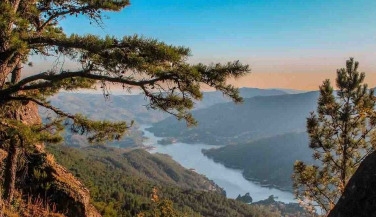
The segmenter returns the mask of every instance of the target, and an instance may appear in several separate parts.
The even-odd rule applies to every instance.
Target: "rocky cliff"
[[[36,144],[33,148],[29,150],[27,154],[22,156],[17,156],[18,165],[16,183],[16,190],[23,194],[17,193],[18,197],[26,202],[30,198],[38,198],[42,197],[46,202],[56,206],[56,211],[70,217],[80,216],[93,217],[99,217],[101,216],[95,208],[90,203],[90,195],[88,189],[78,180],[62,166],[55,162],[52,156],[46,153],[43,144]],[[5,111],[5,117],[18,120],[27,125],[37,125],[41,123],[37,105],[32,102],[25,102],[14,111]],[[4,166],[9,152],[7,146],[1,146],[0,151],[0,164]]]
[[[328,217],[376,217],[376,152],[373,152],[362,162],[356,172],[353,176],[349,181],[345,189],[344,193],[334,208],[329,214]]]

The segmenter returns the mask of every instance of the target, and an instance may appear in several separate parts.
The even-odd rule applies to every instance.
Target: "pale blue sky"
[[[69,18],[63,21],[62,25],[67,33],[91,33],[103,35],[108,34],[118,36],[137,34],[161,40],[169,44],[189,46],[193,55],[191,62],[211,62],[233,60],[239,59],[243,62],[250,64],[254,72],[330,72],[344,65],[344,61],[351,56],[359,60],[365,71],[376,72],[376,0],[370,0],[247,0],[168,0],[132,0],[130,6],[118,13],[105,13],[110,18],[104,20],[104,28],[102,29],[94,25],[89,26],[89,21],[81,18]]]

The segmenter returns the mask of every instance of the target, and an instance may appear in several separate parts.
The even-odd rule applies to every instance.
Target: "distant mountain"
[[[107,120],[118,121],[123,120],[129,122],[133,120],[136,122],[136,127],[130,129],[128,135],[122,140],[118,142],[113,142],[109,144],[110,146],[123,147],[133,147],[142,145],[142,133],[136,128],[140,124],[151,124],[163,120],[171,115],[157,110],[149,109],[146,106],[148,103],[144,95],[111,95],[109,99],[105,99],[102,94],[75,93],[63,92],[54,96],[49,99],[53,105],[61,109],[70,113],[80,113],[85,115],[92,119],[99,120]],[[224,97],[222,93],[215,91],[213,92],[204,92],[203,100],[196,103],[196,108],[205,108],[219,103],[228,102],[228,98]],[[275,90],[266,90],[254,88],[241,88],[240,91],[241,95],[245,98],[256,96],[276,95],[287,94],[283,91]],[[69,145],[78,147],[87,146],[85,136],[78,135],[74,135],[67,131],[65,135],[65,140]],[[41,116],[45,118],[50,116],[53,114],[45,110],[40,111]]]
[[[221,92],[217,91],[212,91],[214,92],[204,92],[203,96],[203,100],[195,103],[195,110],[209,107],[216,104],[230,102],[231,100],[227,97],[224,96]],[[268,89],[248,88],[239,88],[239,92],[241,96],[245,99],[250,98],[257,96],[271,96],[289,94],[289,91],[280,90],[276,89]]]
[[[279,90],[287,93],[288,94],[296,94],[310,92],[308,91],[300,90],[290,89],[278,88],[275,90]]]
[[[203,150],[204,154],[215,161],[224,164],[226,167],[243,170],[243,175],[246,179],[260,182],[262,184],[269,185],[288,190],[292,190],[292,183],[291,176],[293,172],[293,165],[296,160],[301,160],[308,163],[313,164],[312,153],[308,146],[308,134],[304,132],[302,133],[289,133],[259,140],[248,143],[235,145],[230,145],[216,149]]]
[[[65,111],[72,113],[80,113],[85,115],[92,119],[99,120],[109,120],[116,121],[123,120],[129,122],[133,120],[141,124],[148,124],[162,120],[168,116],[168,115],[160,111],[153,110],[146,107],[147,101],[143,95],[112,95],[106,100],[102,94],[74,93],[68,93],[60,93],[54,96],[49,99],[53,105]]]
[[[298,94],[289,94],[270,96],[259,96],[245,99],[243,104],[236,105],[232,103],[227,103],[217,104],[207,108],[193,111],[193,115],[198,121],[198,127],[187,128],[184,122],[178,121],[174,118],[167,118],[153,125],[149,130],[158,136],[165,137],[174,137],[182,142],[191,143],[203,142],[208,144],[221,145],[225,145],[237,143],[244,143],[249,141],[291,132],[304,132],[307,118],[310,112],[316,110],[316,106],[318,95],[318,91]]]
[[[147,108],[146,106],[148,103],[144,95],[112,95],[107,99],[104,98],[102,94],[76,93],[62,92],[50,98],[51,103],[55,106],[71,113],[81,113],[86,115],[93,119],[99,120],[103,119],[112,120],[122,120],[129,121],[133,120],[140,124],[149,124],[160,121],[169,116],[167,113]],[[230,102],[229,98],[224,97],[222,93],[218,91],[211,92],[204,92],[203,96],[203,100],[195,103],[195,109],[200,108],[205,108],[219,103]],[[266,96],[287,94],[283,90],[269,89],[245,88],[240,88],[240,93],[243,98],[250,98],[256,96]]]
[[[239,88],[240,95],[245,98],[249,98],[257,96],[266,96],[281,95],[288,94],[288,91],[287,91],[280,89],[265,89],[253,88],[249,88],[243,87],[245,88]]]

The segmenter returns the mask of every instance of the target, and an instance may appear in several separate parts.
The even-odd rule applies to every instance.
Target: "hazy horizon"
[[[254,69],[250,70],[253,71],[243,77],[236,79],[229,79],[228,83],[240,88],[244,87],[266,89],[291,89],[296,90],[309,91],[318,90],[320,86],[325,79],[330,79],[333,86],[335,86],[336,68],[333,66],[331,72],[254,72]],[[27,74],[34,74],[47,69],[51,68],[53,64],[49,61],[45,61],[37,60],[37,64],[32,67],[26,65],[24,66]],[[376,87],[376,72],[372,72],[370,73],[365,71],[366,78],[364,83],[368,84],[369,87]],[[363,65],[364,64],[360,63],[360,72],[363,72]],[[337,67],[342,68],[345,63],[345,59],[342,64]],[[69,63],[65,63],[68,68],[72,67]],[[203,90],[207,90],[207,88],[203,87]],[[121,88],[115,88],[116,90]]]
[[[245,64],[249,64],[252,70],[252,74],[231,83],[239,87],[272,88],[282,88],[304,90],[317,90],[322,81],[328,78],[333,80],[336,75],[336,70],[345,66],[345,62],[350,56],[361,63],[359,71],[366,72],[366,82],[371,87],[376,86],[376,12],[376,1],[370,0],[349,0],[345,3],[339,0],[327,1],[311,1],[281,0],[263,1],[259,0],[249,1],[245,0],[223,1],[216,0],[210,1],[193,0],[188,2],[180,0],[164,2],[152,0],[131,1],[131,5],[120,12],[104,12],[109,18],[103,20],[103,26],[90,25],[88,20],[82,16],[65,18],[60,22],[67,34],[81,34],[114,35],[118,37],[137,34],[149,38],[154,38],[169,44],[189,47],[193,53],[188,62],[193,63],[201,62],[208,63],[225,62],[239,60]],[[31,58],[35,64],[33,68],[24,67],[30,73],[46,70],[51,63],[37,58]]]

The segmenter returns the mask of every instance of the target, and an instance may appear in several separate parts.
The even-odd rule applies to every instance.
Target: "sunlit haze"
[[[376,0],[318,1],[276,0],[267,1],[259,0],[250,1],[246,0],[221,1],[217,0],[207,1],[198,0],[184,1],[180,0],[172,1],[138,0],[131,2],[131,6],[126,8],[120,13],[108,13],[103,26],[89,25],[89,21],[83,17],[69,18],[63,21],[62,25],[67,33],[113,35],[119,37],[136,34],[164,41],[169,44],[191,47],[192,55],[190,62],[194,63],[201,62],[208,63],[238,60],[251,66],[252,74],[232,83],[240,87],[275,88],[285,88],[307,90],[316,90],[325,78],[335,78],[336,69],[344,67],[345,62],[349,57],[353,57],[360,62],[360,71],[366,72],[366,81],[371,87],[376,86],[376,12]],[[36,65],[33,70],[40,70]]]

